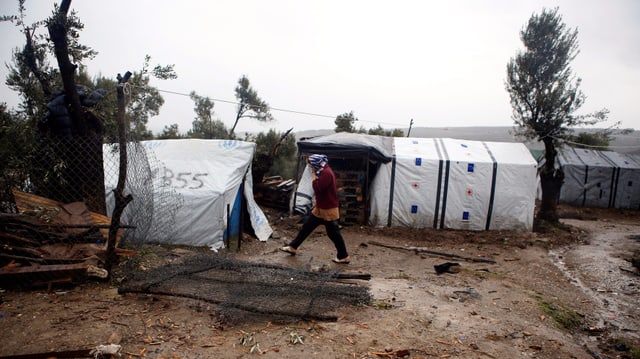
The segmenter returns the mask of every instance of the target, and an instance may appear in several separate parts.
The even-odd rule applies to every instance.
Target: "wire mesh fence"
[[[83,281],[89,276],[104,278],[109,275],[102,268],[106,258],[106,243],[109,237],[110,216],[114,207],[113,191],[116,187],[119,173],[119,144],[105,143],[102,137],[87,136],[52,139],[46,138],[37,140],[31,153],[25,153],[25,164],[21,165],[20,177],[11,171],[3,175],[0,222],[0,285],[28,287]],[[175,215],[185,201],[170,187],[162,184],[162,164],[138,142],[130,141],[127,145],[127,168],[125,194],[131,194],[134,199],[125,210],[117,237],[118,247],[138,247],[143,243],[170,239],[173,233]]]
[[[124,232],[124,240],[129,244],[137,246],[148,242],[163,243],[169,242],[175,232],[175,216],[184,204],[184,198],[171,187],[166,185],[163,178],[164,166],[155,156],[152,151],[147,151],[141,142],[127,142],[127,174],[124,194],[131,194],[134,199],[125,209],[123,216],[125,222],[132,227]],[[119,171],[119,144],[105,144],[104,161],[106,201],[109,214],[113,209],[114,203],[112,191],[116,188]]]
[[[151,243],[170,243],[176,227],[176,213],[184,209],[185,199],[165,180],[166,168],[142,142],[128,141],[126,147],[127,165],[124,195],[131,194],[134,200],[124,209],[115,252],[121,256],[120,265],[113,269],[120,278],[127,278],[119,287],[121,293],[133,292],[182,297],[217,305],[223,317],[238,320],[249,320],[266,316],[270,319],[302,319],[335,320],[334,311],[340,307],[367,303],[371,298],[367,287],[339,284],[340,272],[313,272],[279,266],[238,261],[212,252],[191,257],[178,264],[162,265],[151,270],[139,267],[136,255],[145,250],[144,245]],[[0,216],[0,287],[39,288],[80,283],[92,277],[106,279],[112,274],[105,271],[111,214],[115,206],[114,193],[119,178],[120,150],[118,143],[105,143],[99,137],[41,141],[36,145],[26,180],[16,181],[10,190],[11,199],[3,198],[3,203],[9,204]]]

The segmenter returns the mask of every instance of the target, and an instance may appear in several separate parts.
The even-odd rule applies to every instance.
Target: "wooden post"
[[[119,161],[119,174],[117,186],[113,191],[114,193],[115,206],[112,213],[107,248],[107,258],[105,262],[105,268],[111,275],[111,269],[117,258],[115,251],[117,233],[120,226],[121,215],[128,204],[133,199],[131,194],[124,196],[124,187],[126,182],[127,170],[127,148],[125,118],[125,103],[124,86],[132,74],[128,70],[122,78],[119,73],[117,77],[118,81],[117,93],[118,107],[117,121],[118,125],[119,149],[120,158]]]

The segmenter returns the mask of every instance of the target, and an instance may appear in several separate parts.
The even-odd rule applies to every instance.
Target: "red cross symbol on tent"
[[[413,183],[412,186],[415,190],[416,189],[419,187],[419,184],[417,183]]]
[[[473,190],[469,188],[466,190],[466,193],[468,196],[472,196],[473,194]]]

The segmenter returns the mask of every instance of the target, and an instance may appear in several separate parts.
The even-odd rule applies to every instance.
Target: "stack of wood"
[[[340,219],[343,224],[365,224],[367,219],[366,216],[366,202],[363,188],[365,187],[366,175],[364,171],[336,171],[337,188],[340,205]]]
[[[89,211],[83,202],[64,204],[45,198],[17,191],[13,191],[20,214],[0,214],[0,285],[29,287],[46,285],[50,286],[57,283],[77,283],[89,277],[107,278],[108,274],[102,267],[106,258],[106,245],[110,220],[106,216]],[[122,255],[133,255],[130,251],[117,250]]]
[[[255,184],[254,189],[254,197],[257,203],[266,207],[284,210],[288,210],[291,197],[295,185],[295,181],[291,179],[285,180],[280,176],[273,176],[269,177],[265,177],[260,183]]]

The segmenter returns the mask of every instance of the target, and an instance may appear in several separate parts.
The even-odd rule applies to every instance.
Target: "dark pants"
[[[319,225],[324,224],[328,236],[333,243],[337,251],[337,259],[345,259],[348,255],[343,237],[340,232],[338,220],[332,221],[327,221],[310,214],[305,220],[303,225],[300,231],[294,240],[288,245],[297,249],[304,241]]]

